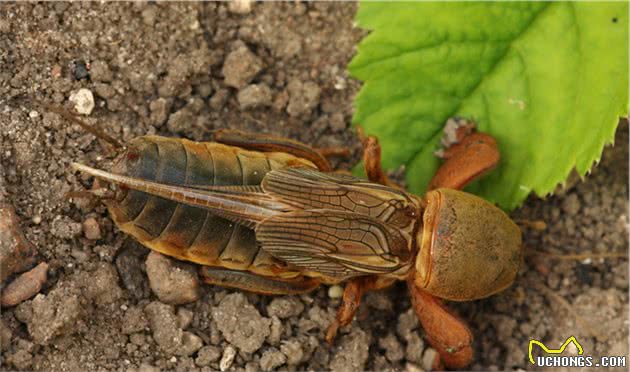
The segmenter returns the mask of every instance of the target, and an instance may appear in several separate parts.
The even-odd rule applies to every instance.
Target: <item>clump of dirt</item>
[[[1,4],[0,28],[0,196],[15,207],[25,235],[49,266],[48,279],[38,296],[15,307],[3,308],[0,325],[1,368],[33,370],[229,370],[417,370],[429,368],[434,351],[426,344],[403,285],[367,295],[353,324],[342,331],[332,347],[323,338],[340,302],[323,287],[307,295],[273,298],[196,284],[196,277],[184,268],[147,257],[149,251],[122,234],[112,222],[103,206],[83,198],[64,199],[66,193],[90,187],[90,180],[70,170],[71,161],[108,168],[112,147],[42,106],[45,101],[78,108],[85,113],[84,120],[123,142],[147,133],[207,140],[214,129],[231,128],[295,138],[316,147],[346,147],[352,150],[352,157],[335,159],[335,166],[347,169],[357,161],[360,144],[351,126],[352,100],[360,84],[347,76],[346,66],[364,32],[353,27],[356,3],[250,3],[251,9],[222,3],[49,3]],[[475,370],[528,368],[527,345],[532,337],[556,346],[574,334],[589,355],[621,355],[627,353],[628,277],[627,259],[584,258],[576,260],[559,257],[568,254],[626,252],[628,242],[628,126],[622,124],[614,147],[606,149],[601,163],[585,181],[544,201],[532,197],[514,216],[519,219],[546,221],[548,227],[544,232],[524,227],[527,260],[514,286],[486,300],[452,306],[470,325],[476,340]],[[152,277],[169,276],[159,289]]]

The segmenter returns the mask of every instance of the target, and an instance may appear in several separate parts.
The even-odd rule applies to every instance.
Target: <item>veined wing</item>
[[[263,249],[277,258],[297,266],[307,271],[316,272],[332,277],[342,279],[354,276],[370,274],[382,274],[396,271],[409,264],[410,256],[408,242],[399,231],[376,219],[343,211],[325,210],[311,210],[290,212],[270,217],[257,226],[256,231],[257,240]]]
[[[416,208],[407,194],[399,190],[370,182],[355,177],[329,173],[323,173],[313,169],[305,168],[286,168],[279,170],[273,170],[264,177],[261,186],[264,192],[282,202],[304,210],[315,209],[327,209],[350,212],[360,215],[367,216],[398,226],[404,226],[409,223],[405,219],[413,218],[417,215]]]

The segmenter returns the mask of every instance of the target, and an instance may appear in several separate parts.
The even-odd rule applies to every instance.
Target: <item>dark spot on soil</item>
[[[72,69],[73,76],[76,80],[80,80],[89,78],[88,66],[87,65],[84,61],[80,60],[76,61],[72,64]]]

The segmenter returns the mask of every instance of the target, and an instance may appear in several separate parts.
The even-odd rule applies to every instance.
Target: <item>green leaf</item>
[[[583,176],[599,158],[605,144],[612,142],[619,117],[628,113],[628,3],[545,2],[387,3],[362,2],[356,18],[359,26],[372,31],[359,45],[358,53],[349,66],[351,73],[365,83],[355,101],[356,109],[353,121],[360,124],[367,132],[378,136],[382,144],[384,168],[393,169],[405,163],[407,170],[407,182],[411,191],[421,194],[440,163],[432,153],[438,148],[443,126],[449,117],[459,116],[474,119],[479,129],[497,138],[502,156],[500,167],[474,185],[473,191],[507,209],[517,207],[531,191],[544,196],[566,179],[573,167]]]

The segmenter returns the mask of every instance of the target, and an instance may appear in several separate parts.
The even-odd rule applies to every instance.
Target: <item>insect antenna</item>
[[[123,149],[124,147],[121,143],[103,131],[95,127],[88,124],[81,120],[71,113],[64,109],[60,107],[51,104],[43,103],[44,108],[57,114],[61,116],[65,119],[74,123],[78,125],[88,132],[101,139],[109,144],[116,149]]]

